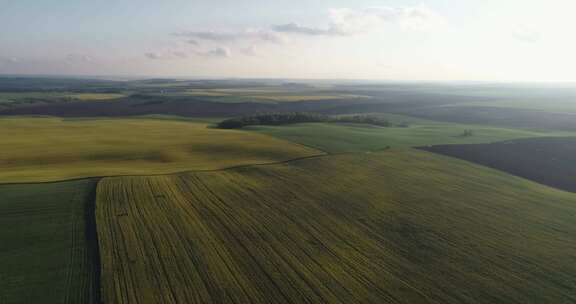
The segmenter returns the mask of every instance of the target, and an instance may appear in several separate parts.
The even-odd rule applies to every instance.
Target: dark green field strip
[[[84,180],[80,181],[45,184],[11,185],[0,185],[0,250],[0,303],[96,303],[99,296],[99,263],[97,253],[98,248],[94,229],[90,229],[88,224],[95,224],[89,220],[93,217],[93,203],[96,180]]]
[[[334,152],[377,151],[392,147],[396,148],[446,144],[468,144],[489,143],[520,138],[554,136],[571,136],[576,133],[557,131],[537,131],[486,126],[434,122],[422,120],[416,120],[412,123],[413,118],[405,117],[410,123],[409,127],[402,128],[398,127],[382,127],[363,124],[335,123],[306,123],[278,126],[251,126],[243,129],[266,134],[325,151]],[[403,118],[396,118],[392,116],[390,121],[401,124]],[[464,130],[472,130],[472,136],[463,136]]]
[[[576,299],[576,196],[462,161],[413,150],[390,150],[382,153],[338,155],[298,161],[280,165],[171,176],[106,178],[98,186],[97,219],[102,257],[103,300],[107,303],[573,303]]]

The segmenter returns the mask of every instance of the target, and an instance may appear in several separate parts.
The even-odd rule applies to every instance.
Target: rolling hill
[[[50,181],[99,176],[122,175],[147,175],[195,170],[209,170],[241,165],[281,161],[289,159],[321,154],[319,151],[265,135],[246,132],[208,128],[206,123],[184,121],[152,119],[107,119],[65,120],[54,118],[0,118],[0,141],[2,145],[0,152],[0,182],[8,183]]]
[[[573,274],[576,270],[576,196],[490,169],[426,152],[407,149],[392,149],[378,153],[334,155],[276,165],[256,166],[219,171],[150,177],[125,177],[105,178],[98,186],[96,212],[102,259],[103,301],[113,303],[494,303],[570,303],[576,301],[576,281]]]

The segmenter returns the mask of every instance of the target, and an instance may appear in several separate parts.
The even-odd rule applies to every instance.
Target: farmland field
[[[201,89],[179,90],[173,92],[163,93],[173,96],[197,96],[208,97],[208,100],[219,102],[287,102],[308,101],[321,100],[344,99],[358,99],[369,98],[369,96],[348,94],[334,94],[325,90],[311,89],[294,90],[278,87],[271,86],[269,87],[252,87],[232,89],[223,88],[217,89]]]
[[[247,102],[268,103],[287,102],[314,101],[330,100],[347,99],[364,99],[369,97],[364,96],[350,95],[285,95],[279,94],[277,95],[267,94],[265,95],[243,95],[239,96],[235,95],[210,96],[208,100],[218,102],[225,102],[230,103],[237,102]]]
[[[102,261],[103,300],[107,303],[570,303],[576,301],[576,196],[490,169],[431,153],[407,149],[391,149],[384,152],[333,155],[276,165],[258,166],[219,171],[150,177],[122,177],[104,178],[98,186],[96,215]]]
[[[88,221],[93,221],[93,205],[95,181],[91,180],[80,181],[46,184],[0,185],[0,269],[0,303],[12,304],[35,303],[97,303],[99,289],[98,280],[99,264],[96,259],[97,247],[94,230],[87,230]]]
[[[477,107],[489,107],[504,108],[537,110],[541,111],[550,112],[576,113],[576,104],[574,101],[576,98],[572,97],[573,98],[546,100],[548,99],[540,99],[534,98],[522,100],[504,100],[487,102],[473,103],[468,103],[464,106]]]
[[[113,100],[127,96],[124,94],[98,93],[80,93],[58,92],[0,92],[0,102],[7,102],[16,101],[29,98],[38,99],[63,98],[67,97],[68,98],[86,101],[87,100]]]
[[[518,105],[512,107],[500,106],[476,105],[464,105],[442,106],[427,108],[419,108],[399,110],[398,113],[420,117],[434,120],[461,123],[478,124],[519,128],[528,128],[576,131],[576,114],[572,112],[552,110],[545,111],[537,109],[533,109],[529,106],[525,107]]]
[[[408,147],[443,144],[464,144],[487,143],[518,138],[549,136],[565,136],[575,134],[570,132],[533,130],[494,127],[486,126],[436,122],[399,116],[392,116],[391,121],[401,122],[406,120],[410,122],[408,128],[394,127],[381,127],[361,124],[325,123],[310,123],[276,126],[250,126],[243,129],[250,130],[288,140],[331,152],[370,151],[379,150],[389,147]],[[464,130],[473,130],[473,136],[462,136]]]
[[[78,94],[73,94],[65,95],[68,97],[81,100],[112,100],[121,98],[127,96],[124,94],[113,94],[107,93],[109,94],[101,93],[76,93]]]
[[[63,120],[55,118],[16,118],[12,119],[0,119],[0,141],[2,145],[0,152],[0,182],[10,182],[49,181],[84,177],[118,175],[151,174],[214,169],[247,164],[279,161],[318,154],[319,151],[265,135],[238,131],[211,129],[204,123],[150,119],[127,119]]]
[[[433,152],[463,159],[504,171],[554,187],[569,191],[576,192],[576,137],[560,137],[556,138],[531,138],[507,141],[489,144],[461,145],[440,145],[428,147],[422,147],[422,149]]]
[[[262,79],[74,79],[0,76],[0,304],[49,303],[343,303],[576,303],[576,192],[576,152],[575,87],[568,86],[462,83],[412,83]],[[219,129],[224,121],[240,121],[239,129]]]

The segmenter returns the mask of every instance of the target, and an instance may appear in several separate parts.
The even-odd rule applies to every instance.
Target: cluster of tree
[[[266,113],[243,116],[242,117],[227,119],[221,122],[217,126],[218,128],[229,129],[241,128],[246,126],[257,125],[276,125],[311,122],[326,122],[330,120],[330,116],[321,114],[298,112],[288,112],[286,113]]]
[[[371,115],[358,114],[354,115],[349,115],[334,117],[333,116],[332,121],[336,122],[351,123],[356,123],[367,124],[385,127],[407,127],[409,126],[407,122],[397,123],[393,123],[383,117],[376,115]]]
[[[463,137],[469,137],[473,136],[473,130],[469,129],[465,129],[463,133],[460,135]]]
[[[394,126],[399,127],[408,127],[407,123],[393,124],[389,121],[376,115],[355,115],[333,116],[315,113],[299,112],[284,112],[282,113],[267,113],[257,114],[228,119],[218,123],[217,127],[224,129],[235,129],[255,125],[279,125],[299,123],[322,122],[358,123],[364,124],[368,124],[385,127],[390,127]]]

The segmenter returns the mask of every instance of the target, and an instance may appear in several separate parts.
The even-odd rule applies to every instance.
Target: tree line
[[[363,114],[336,116],[338,115],[328,115],[316,113],[300,112],[284,112],[280,113],[263,113],[243,116],[224,120],[217,124],[217,128],[228,129],[233,129],[242,128],[246,126],[261,125],[279,125],[300,123],[323,122],[352,123],[369,124],[384,127],[408,127],[407,123],[394,124],[382,117],[377,115]]]

